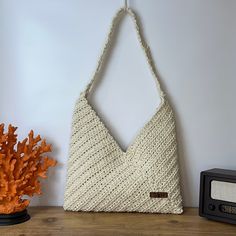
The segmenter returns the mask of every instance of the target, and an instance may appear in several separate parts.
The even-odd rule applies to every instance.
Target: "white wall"
[[[74,103],[77,97],[91,77],[113,15],[124,2],[117,0],[85,0],[43,0],[39,1],[25,0],[0,0],[0,122],[11,123],[19,127],[18,132],[22,138],[32,129],[53,144],[54,148],[53,154],[61,164],[50,173],[50,178],[45,182],[44,195],[33,199],[32,204],[39,205],[61,205],[63,201],[71,117]],[[140,16],[144,28],[144,32],[153,54],[154,59],[161,77],[161,82],[175,110],[177,123],[182,182],[185,202],[185,206],[198,206],[199,177],[199,171],[214,167],[236,169],[235,145],[236,123],[235,93],[236,83],[235,75],[236,51],[236,0],[131,0],[130,4]],[[159,101],[154,81],[149,71],[135,35],[130,19],[126,18],[123,22],[109,65],[91,100],[101,116],[107,121],[110,128],[125,149],[137,132],[154,112]]]

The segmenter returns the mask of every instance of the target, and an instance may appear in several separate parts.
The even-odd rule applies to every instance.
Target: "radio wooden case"
[[[236,170],[231,170],[219,169],[215,168],[201,172],[200,179],[200,188],[199,211],[199,215],[207,218],[213,220],[220,221],[233,224],[236,224]]]

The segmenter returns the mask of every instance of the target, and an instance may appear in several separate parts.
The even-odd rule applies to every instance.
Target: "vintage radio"
[[[200,183],[200,192],[199,211],[199,215],[208,219],[220,221],[228,223],[236,224],[236,170],[231,170],[219,169],[215,168],[201,172]]]

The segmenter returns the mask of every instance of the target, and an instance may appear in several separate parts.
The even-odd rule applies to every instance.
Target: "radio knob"
[[[215,205],[211,204],[209,204],[208,207],[209,210],[214,211],[215,209]]]

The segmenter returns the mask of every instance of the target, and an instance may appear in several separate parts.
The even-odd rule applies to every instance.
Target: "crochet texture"
[[[98,62],[98,66],[93,79],[79,98],[76,103],[73,116],[71,140],[68,164],[67,179],[64,201],[64,209],[74,211],[139,212],[162,213],[173,213],[177,214],[182,213],[182,200],[180,192],[179,170],[177,156],[177,148],[175,122],[172,110],[160,87],[158,80],[156,80],[161,100],[160,104],[152,118],[145,125],[125,152],[124,153],[88,101],[87,96],[99,70],[111,40],[114,29],[119,17],[126,13],[130,15],[134,21],[139,41],[143,49],[151,70],[155,78],[157,78],[151,58],[149,48],[142,37],[136,16],[131,9],[120,9],[113,19],[109,35],[101,56]],[[162,198],[153,198],[149,196],[151,192],[162,192],[167,193],[168,197]]]
[[[73,117],[71,142],[70,149],[70,157],[68,163],[68,170],[67,183],[65,195],[64,209],[75,211],[128,211],[170,213],[182,213],[182,201],[180,193],[179,178],[177,158],[177,148],[175,130],[175,123],[172,110],[166,100],[161,104],[152,118],[142,129],[127,151],[123,152],[90,105],[87,100],[83,92],[76,104]],[[150,198],[150,192],[168,192],[168,198]]]

